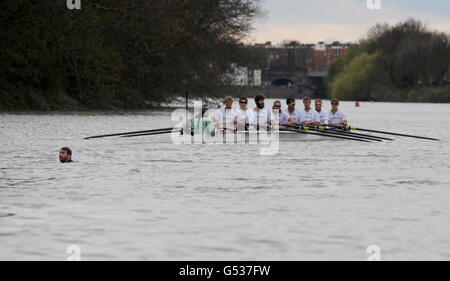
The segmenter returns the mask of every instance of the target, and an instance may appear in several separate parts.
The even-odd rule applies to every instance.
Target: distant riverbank
[[[443,87],[423,87],[415,89],[402,91],[388,88],[385,88],[371,94],[372,99],[361,99],[361,101],[397,102],[407,102],[446,103],[450,103],[450,85]],[[235,97],[244,96],[250,97],[258,94],[262,94],[268,98],[282,99],[290,97],[299,98],[307,96],[318,98],[312,90],[308,89],[300,91],[296,88],[284,87],[270,87],[266,88],[244,88],[238,89],[231,95]],[[341,99],[344,100],[355,100],[353,99]],[[327,98],[330,99],[329,95]]]
[[[35,90],[19,93],[6,93],[6,91],[0,90],[0,111],[6,112],[25,111],[67,111],[90,110],[142,110],[166,107],[171,102],[152,101],[141,99],[127,99],[129,100],[117,99],[113,100],[108,97],[95,103],[91,103],[87,104],[76,98],[72,97],[65,93],[47,93]],[[390,102],[415,102],[438,103],[450,103],[450,86],[444,87],[424,87],[406,91],[401,91],[389,89],[384,89],[372,94],[373,101]],[[313,91],[308,89],[301,91],[295,88],[289,87],[235,87],[218,92],[214,96],[219,98],[222,96],[230,95],[236,98],[243,96],[252,97],[258,94],[263,94],[266,98],[281,99],[285,99],[289,97],[300,99],[305,96],[316,97]],[[174,97],[173,101],[184,99],[181,93],[179,98]],[[190,99],[198,98],[191,95]]]

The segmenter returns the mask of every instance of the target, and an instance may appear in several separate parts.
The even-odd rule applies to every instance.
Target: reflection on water
[[[450,198],[449,142],[433,142],[395,137],[397,141],[370,144],[340,140],[302,141],[281,141],[277,155],[261,155],[259,145],[174,145],[160,136],[101,139],[85,141],[81,137],[96,134],[139,130],[171,126],[170,111],[113,114],[95,113],[0,115],[0,236],[2,240],[0,259],[63,260],[69,258],[65,250],[71,245],[80,246],[82,259],[184,260],[201,259],[227,260],[232,259],[268,260],[337,259],[367,260],[366,248],[370,245],[379,245],[383,259],[450,259],[450,211],[447,206]],[[412,134],[429,135],[450,141],[450,129],[430,130],[438,119],[442,128],[450,128],[450,105],[418,104],[363,103],[358,109],[351,103],[342,103],[341,107],[351,119],[353,125]],[[58,161],[58,149],[64,146],[72,147],[75,163],[62,165]]]

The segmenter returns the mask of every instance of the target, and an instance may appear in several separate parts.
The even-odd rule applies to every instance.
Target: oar
[[[334,131],[330,130],[331,131],[326,131],[318,129],[308,126],[302,126],[289,124],[285,124],[282,126],[285,126],[303,130],[307,131],[311,131],[318,132],[322,134],[329,134],[346,137],[351,137],[351,138],[367,140],[375,141],[379,141],[379,142],[383,141],[383,140],[373,137],[360,136],[351,134],[350,133]]]
[[[335,133],[345,135],[358,137],[381,141],[382,140],[386,140],[393,141],[394,139],[377,136],[373,135],[356,133],[348,131],[338,131],[334,129],[330,129],[325,127],[327,125],[323,126],[305,125],[303,125],[315,130],[323,131],[331,133]]]
[[[331,127],[348,130],[348,131],[355,130],[363,131],[368,132],[384,134],[393,135],[398,136],[415,138],[420,139],[430,140],[437,141],[441,141],[440,139],[425,137],[412,135],[396,133],[390,132],[382,131],[367,129],[359,128],[351,126],[330,125],[329,125],[327,126]]]
[[[109,134],[99,135],[87,137],[83,138],[86,140],[98,138],[109,137],[127,135],[140,134],[147,133],[158,132],[163,131],[172,130],[175,128],[171,127],[169,128],[154,129],[150,130],[136,131],[120,133]]]
[[[281,128],[278,130],[283,131],[294,132],[304,134],[306,134],[320,136],[335,138],[350,140],[358,141],[363,142],[372,142],[368,140],[354,138],[341,136],[331,134],[323,133],[317,133],[308,131],[296,130],[292,130]]]
[[[122,137],[136,137],[143,136],[156,135],[172,133],[180,133],[183,131],[181,130],[173,130],[174,129],[165,131],[157,132],[145,133],[137,134],[132,134],[119,136]]]

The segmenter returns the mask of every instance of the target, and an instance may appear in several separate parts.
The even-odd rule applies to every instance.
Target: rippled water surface
[[[69,245],[79,246],[83,260],[204,260],[350,260],[366,260],[369,256],[365,251],[370,244],[379,246],[383,260],[413,259],[450,260],[450,104],[363,103],[356,109],[352,103],[341,103],[341,107],[355,126],[437,137],[446,141],[436,142],[396,137],[394,142],[366,143],[332,139],[281,142],[277,155],[261,155],[259,145],[175,145],[158,136],[81,140],[83,136],[97,134],[171,126],[171,111],[105,113],[0,114],[0,260],[66,260],[69,256],[66,251]],[[72,147],[75,163],[59,164],[58,149],[63,146]]]

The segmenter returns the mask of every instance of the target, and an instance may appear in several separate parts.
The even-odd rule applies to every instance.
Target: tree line
[[[0,109],[9,110],[83,108],[101,109],[118,108],[145,108],[161,102],[167,102],[187,91],[193,96],[211,94],[224,82],[223,74],[228,71],[231,63],[238,63],[245,59],[246,53],[242,41],[251,29],[252,20],[261,15],[260,0],[82,0],[82,10],[68,10],[65,0],[2,0],[0,4],[0,82]]]
[[[327,88],[332,97],[348,100],[404,101],[419,102],[450,102],[450,35],[442,32],[431,31],[418,20],[409,19],[392,26],[380,23],[368,30],[368,37],[360,41],[358,45],[352,46],[346,56],[335,61],[329,66],[326,82]]]

